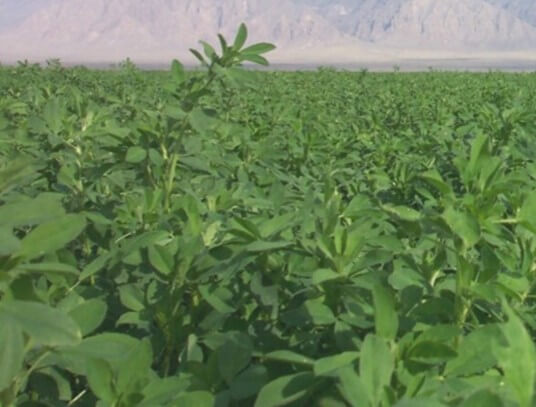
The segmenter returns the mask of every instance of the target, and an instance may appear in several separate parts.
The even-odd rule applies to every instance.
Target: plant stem
[[[169,213],[170,206],[171,200],[171,196],[173,189],[173,185],[176,173],[176,166],[178,161],[179,155],[176,153],[172,153],[170,163],[168,168],[168,172],[165,183],[165,196],[164,209],[166,213]]]

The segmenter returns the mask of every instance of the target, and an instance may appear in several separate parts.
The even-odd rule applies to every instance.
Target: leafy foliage
[[[536,78],[532,75],[438,73],[380,74],[341,72],[325,69],[315,72],[253,72],[239,67],[244,62],[267,64],[262,55],[274,48],[269,44],[246,45],[248,29],[241,25],[232,45],[219,35],[220,53],[207,43],[193,52],[205,69],[187,72],[178,60],[173,61],[170,72],[141,72],[128,59],[118,71],[98,72],[80,68],[65,69],[55,60],[46,68],[26,63],[0,69],[0,306],[0,405],[101,406],[406,406],[533,406],[534,401],[536,322],[534,318],[536,234],[535,133]]]

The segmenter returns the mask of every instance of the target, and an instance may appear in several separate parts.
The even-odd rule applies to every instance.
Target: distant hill
[[[485,0],[490,4],[501,7],[510,13],[525,21],[533,26],[536,26],[536,2],[533,0]]]
[[[419,51],[461,53],[536,50],[536,2],[523,0],[280,0],[268,2],[264,0],[5,0],[0,0],[0,45],[0,59],[59,57],[66,60],[117,61],[129,56],[135,59],[149,61],[166,60],[174,56],[186,57],[186,50],[202,39],[213,41],[219,31],[230,37],[240,22],[245,21],[249,27],[252,41],[271,41],[279,47],[277,53],[273,54],[276,60],[296,62],[316,57],[334,61],[355,58],[382,59],[394,55],[401,50],[409,50],[418,56]]]
[[[346,17],[347,30],[353,35],[365,40],[402,47],[421,47],[451,49],[486,49],[491,50],[520,49],[536,47],[536,27],[505,8],[495,6],[483,0],[375,0],[362,2],[349,16],[351,21]]]

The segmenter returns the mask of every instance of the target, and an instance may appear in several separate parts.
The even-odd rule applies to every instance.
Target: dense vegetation
[[[204,50],[210,60],[204,70],[188,73],[175,61],[170,72],[141,72],[129,62],[117,71],[93,71],[82,68],[66,69],[54,62],[47,68],[25,64],[0,70],[0,406],[32,406],[317,406],[427,406],[535,406],[536,355],[533,340],[536,335],[536,74],[397,73],[337,72],[326,68],[315,72],[244,72],[235,66],[242,60],[265,63],[260,55],[272,48],[264,43],[238,54],[246,38],[242,29],[232,47],[221,40],[224,52],[221,58],[205,43]]]

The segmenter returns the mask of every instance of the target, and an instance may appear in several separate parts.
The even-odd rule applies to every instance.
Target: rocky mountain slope
[[[485,0],[491,4],[502,8],[523,20],[536,27],[536,2],[533,0]]]
[[[403,47],[421,46],[435,48],[507,49],[516,48],[525,48],[536,42],[536,27],[522,20],[513,13],[482,0],[407,0],[403,1],[391,0],[387,2],[377,1],[364,2],[362,7],[358,8],[350,28],[353,35],[363,39]],[[384,7],[378,6],[378,3],[385,3]]]
[[[60,57],[83,57],[115,60],[129,56],[166,58],[170,55],[181,55],[188,47],[195,46],[198,39],[213,40],[215,33],[221,32],[228,36],[232,35],[240,22],[245,21],[250,29],[251,40],[271,41],[278,45],[279,52],[288,55],[301,55],[308,49],[310,53],[333,49],[350,49],[362,52],[372,52],[384,49],[473,50],[491,50],[536,49],[536,2],[530,0],[275,0],[268,2],[259,0],[0,0],[0,58],[17,52],[24,55],[56,55]],[[7,45],[17,43],[16,49],[8,49]]]

